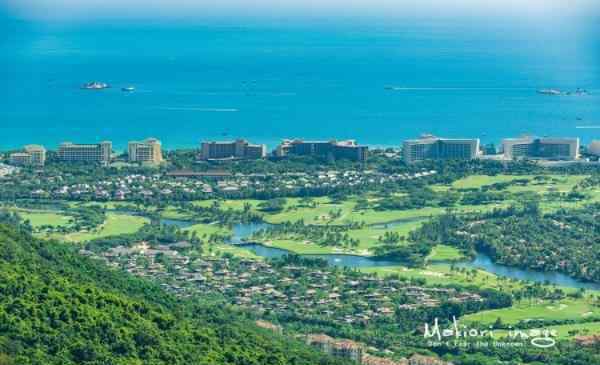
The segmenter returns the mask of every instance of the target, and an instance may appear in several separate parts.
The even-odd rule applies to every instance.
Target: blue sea
[[[600,136],[600,25],[578,23],[577,27],[556,29],[512,23],[451,19],[396,21],[341,21],[336,23],[300,21],[259,21],[111,22],[75,23],[26,21],[6,18],[0,24],[0,150],[37,142],[53,149],[62,141],[87,142],[110,140],[120,149],[130,140],[159,137],[167,148],[196,147],[201,140],[244,137],[273,147],[283,138],[331,139],[354,138],[361,143],[383,146],[399,146],[404,139],[428,133],[449,137],[478,137],[487,143],[524,134],[580,137],[585,143]],[[581,87],[592,93],[587,96],[545,96],[535,91],[542,88],[556,88],[569,92]],[[81,84],[94,80],[109,83],[113,88],[100,91],[81,90]],[[127,94],[120,89],[132,85],[137,91]]]

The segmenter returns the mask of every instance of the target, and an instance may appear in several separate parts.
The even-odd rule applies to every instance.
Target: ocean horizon
[[[332,23],[290,22],[124,22],[57,23],[8,19],[2,23],[0,74],[4,83],[0,113],[1,150],[12,149],[36,142],[54,150],[61,141],[92,143],[111,139],[117,149],[125,149],[127,142],[156,136],[167,149],[199,147],[200,141],[243,138],[273,148],[283,139],[356,139],[360,144],[397,147],[406,139],[429,133],[444,137],[480,138],[482,142],[500,144],[501,139],[520,135],[579,137],[583,143],[600,138],[600,51],[599,24],[580,24],[577,29],[542,32],[534,27],[509,22],[490,24],[441,19],[424,21],[346,22]],[[553,88],[568,92],[586,88],[590,95],[551,96],[538,94],[537,90]],[[92,81],[107,82],[112,88],[96,91],[80,89],[82,84]],[[135,92],[120,91],[129,85],[136,88]]]

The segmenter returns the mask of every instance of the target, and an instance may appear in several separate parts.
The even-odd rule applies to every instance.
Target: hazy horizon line
[[[517,18],[526,21],[541,21],[556,22],[561,19],[593,16],[599,13],[600,5],[596,0],[572,0],[568,2],[561,0],[491,0],[454,0],[450,3],[445,0],[371,0],[367,3],[363,0],[288,0],[284,3],[280,0],[253,0],[250,7],[246,0],[223,0],[217,4],[207,0],[87,0],[83,2],[79,0],[0,0],[0,12],[17,18],[41,20],[61,20],[124,19],[202,19],[223,17],[264,18],[370,18],[443,18],[447,17],[496,18],[500,17]]]

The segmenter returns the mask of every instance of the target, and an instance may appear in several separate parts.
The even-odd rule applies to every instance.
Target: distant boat
[[[539,94],[548,95],[560,95],[562,94],[560,90],[554,89],[541,89],[537,91]]]
[[[87,83],[83,85],[82,84],[82,89],[91,90],[100,90],[105,89],[111,87],[106,83],[94,81],[92,82]]]
[[[127,87],[123,87],[121,90],[124,92],[132,92],[136,90],[135,87],[131,86]]]

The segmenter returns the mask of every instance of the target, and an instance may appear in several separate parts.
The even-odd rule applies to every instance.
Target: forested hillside
[[[341,362],[324,357],[301,344],[289,341],[257,328],[230,310],[198,304],[180,303],[154,285],[105,268],[104,264],[96,263],[76,254],[73,248],[61,244],[38,241],[25,232],[19,232],[13,227],[0,224],[0,364],[26,365],[31,364],[47,365],[90,364],[106,365],[199,364],[336,364]]]

